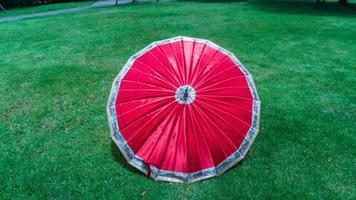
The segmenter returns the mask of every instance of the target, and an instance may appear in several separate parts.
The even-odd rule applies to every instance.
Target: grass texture
[[[59,3],[47,5],[41,5],[32,7],[20,8],[15,8],[6,10],[5,12],[0,10],[0,18],[3,17],[7,17],[19,15],[28,14],[32,14],[42,12],[57,10],[61,9],[74,8],[84,6],[88,6],[94,3],[94,1],[86,1],[82,2],[78,2],[64,3]]]
[[[170,2],[166,3],[145,3],[87,10],[82,12],[4,23],[0,25],[0,199],[18,198],[45,199],[222,199],[356,199],[356,137],[355,133],[356,121],[356,13],[353,6],[343,7],[328,3],[317,9],[313,9],[313,3],[299,2],[221,2]],[[174,184],[155,181],[146,177],[128,164],[110,138],[106,112],[105,108],[113,79],[130,56],[153,41],[173,37],[179,35],[209,39],[233,52],[253,75],[262,102],[260,126],[261,130],[245,160],[221,176],[191,184]]]

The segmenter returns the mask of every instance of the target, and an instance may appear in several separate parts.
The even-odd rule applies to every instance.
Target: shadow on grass
[[[208,3],[227,3],[242,2],[247,2],[247,0],[177,0],[180,2],[193,2]]]
[[[134,167],[129,164],[121,153],[117,146],[116,146],[115,142],[112,142],[111,145],[111,153],[114,160],[118,163],[124,168],[128,171],[139,175],[144,176],[148,179],[150,179],[150,178],[142,173]],[[234,170],[241,167],[245,159],[243,159],[240,161],[235,165],[227,170],[227,171],[217,177],[225,177],[226,173],[227,175],[229,171]],[[209,180],[212,178],[210,178],[202,180],[205,181]]]
[[[257,1],[253,2],[249,3],[262,11],[279,13],[296,14],[308,15],[325,16],[333,16],[352,17],[356,17],[356,4],[349,4],[344,6],[340,5],[336,2],[327,2],[316,5],[315,1]]]
[[[316,0],[293,1],[293,0],[287,1],[289,0],[251,0],[253,1],[245,0],[178,0],[181,2],[189,2],[212,3],[230,3],[247,2],[250,4],[263,11],[279,13],[300,14],[308,15],[335,16],[356,17],[356,3],[350,3],[346,5],[341,5],[336,2],[323,2],[323,0],[318,4],[316,4]]]
[[[111,146],[111,154],[114,160],[122,166],[126,170],[133,173],[134,173],[145,176],[144,175],[143,173],[142,173],[134,167],[129,164],[124,157],[116,145],[115,142],[112,141]]]

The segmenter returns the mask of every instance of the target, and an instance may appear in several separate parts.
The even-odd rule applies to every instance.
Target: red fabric
[[[157,46],[140,56],[135,62],[122,80],[117,96],[116,107],[117,118],[121,134],[135,154],[147,163],[164,170],[189,173],[216,166],[239,148],[251,125],[252,105],[253,99],[246,78],[242,72],[227,55],[207,45],[197,42],[183,40]],[[196,90],[196,99],[190,104],[179,104],[176,100],[175,95],[177,88],[184,85],[189,85]]]

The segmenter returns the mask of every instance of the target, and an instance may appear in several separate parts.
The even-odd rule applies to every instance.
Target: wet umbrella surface
[[[225,171],[244,158],[258,132],[259,110],[260,104],[256,90],[251,76],[233,54],[211,42],[206,40],[183,37],[177,37],[153,43],[131,57],[114,81],[108,104],[109,121],[113,139],[129,163],[154,179],[176,182],[192,182],[218,175]]]

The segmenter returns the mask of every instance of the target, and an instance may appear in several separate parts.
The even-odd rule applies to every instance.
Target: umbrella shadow
[[[142,173],[131,165],[129,164],[120,151],[116,145],[115,142],[112,141],[111,146],[111,152],[112,158],[113,158],[115,162],[119,163],[124,169],[128,171],[134,173],[141,175],[143,175]]]
[[[116,145],[115,142],[112,142],[111,145],[111,152],[112,158],[124,168],[128,171],[132,173],[139,174],[137,175],[148,177],[142,173],[138,170],[129,164],[120,151]],[[230,168],[224,173],[218,176],[219,177],[223,177],[227,174],[228,174],[227,172],[239,169],[243,163],[245,159],[243,159]],[[211,178],[202,180],[202,182],[204,182],[210,180],[210,179]]]

